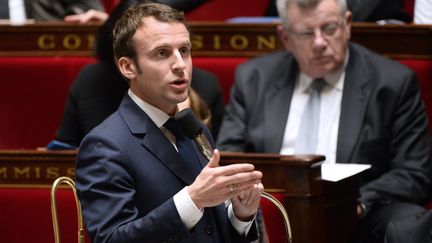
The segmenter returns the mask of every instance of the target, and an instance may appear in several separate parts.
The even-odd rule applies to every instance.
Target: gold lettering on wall
[[[77,34],[68,34],[61,38],[61,36],[56,36],[52,34],[45,34],[39,36],[37,40],[37,44],[39,49],[48,50],[53,50],[63,48],[69,50],[87,49],[90,50],[93,48],[95,41],[95,34],[89,34],[85,36],[81,36]],[[61,44],[55,43],[61,41]]]
[[[0,177],[3,179],[7,179],[8,177],[7,171],[7,167],[1,167],[0,170]]]
[[[10,180],[17,181],[24,180],[47,180],[45,179],[51,180],[55,179],[61,176],[67,176],[73,178],[75,177],[75,167],[73,166],[62,167],[54,166],[21,166],[23,167],[17,166],[2,166],[0,169],[0,181],[3,180],[7,181]]]
[[[233,35],[230,39],[230,45],[233,49],[238,50],[243,50],[247,48],[249,44],[249,41],[246,36],[242,35]]]
[[[222,54],[225,51],[239,51],[239,52],[247,50],[265,52],[276,50],[280,48],[277,35],[271,34],[254,35],[236,34],[216,34],[204,33],[206,34],[191,35],[192,49],[196,51],[221,51]],[[45,34],[38,37],[38,45],[39,49],[48,50],[60,50],[62,49],[71,51],[78,50],[90,50],[94,47],[95,41],[95,34],[88,34],[84,35],[76,34],[56,35],[52,34]]]
[[[30,178],[30,167],[18,168],[20,167],[14,167],[14,174],[13,178],[15,178],[15,179],[24,177],[25,178]]]
[[[52,34],[46,34],[39,36],[38,41],[38,47],[41,49],[47,50],[49,49],[53,49],[56,47],[55,42],[55,36]]]
[[[95,36],[90,34],[88,36],[87,34],[88,45],[88,49],[93,49],[95,41]]]
[[[192,47],[194,50],[198,50],[202,49],[204,45],[203,42],[203,36],[201,35],[192,35],[191,38]]]
[[[81,39],[78,35],[74,34],[68,34],[70,35],[66,35],[63,40],[63,45],[66,49],[73,50],[78,49],[81,45]]]
[[[268,38],[265,37],[261,35],[258,35],[257,38],[257,46],[258,50],[263,50],[265,47],[271,50],[275,50],[276,48],[276,40],[275,36],[268,36]]]
[[[213,38],[213,48],[216,50],[220,50],[221,48],[221,37],[218,35],[214,35]]]
[[[47,168],[46,177],[49,179],[54,179],[60,176],[59,169],[58,167],[49,167]]]
[[[70,167],[67,169],[66,176],[73,178],[75,177],[75,169],[74,167]]]
[[[41,176],[40,172],[41,174],[41,168],[39,167],[34,167],[34,171],[35,173],[34,174],[35,178],[39,179]]]

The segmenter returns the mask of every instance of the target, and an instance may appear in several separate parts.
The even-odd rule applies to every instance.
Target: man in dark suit
[[[385,229],[390,222],[413,215],[424,213],[423,205],[431,195],[431,164],[429,159],[430,147],[427,116],[420,95],[415,73],[402,65],[349,42],[350,35],[351,13],[347,9],[345,0],[280,0],[278,4],[282,23],[278,28],[278,33],[288,52],[280,52],[257,58],[239,66],[218,139],[218,148],[222,150],[290,154],[297,153],[313,153],[325,155],[328,163],[356,163],[371,164],[372,168],[361,175],[358,213],[361,218],[353,235],[352,242],[383,242]],[[319,97],[318,112],[310,112],[316,98]],[[321,83],[321,91],[313,89],[315,83]]]
[[[129,82],[129,89],[117,111],[89,133],[81,143],[77,157],[76,174],[77,187],[88,232],[93,242],[221,242],[250,242],[258,238],[254,221],[263,188],[261,181],[262,173],[255,170],[252,164],[238,164],[226,166],[219,166],[219,153],[216,149],[213,156],[209,162],[202,156],[193,142],[180,131],[171,126],[173,122],[171,118],[178,110],[178,104],[187,99],[190,85],[192,69],[190,34],[185,26],[183,14],[165,5],[159,4],[141,4],[127,10],[118,21],[113,32],[114,50],[119,70]],[[211,136],[205,126],[201,124],[205,136],[212,142]]]

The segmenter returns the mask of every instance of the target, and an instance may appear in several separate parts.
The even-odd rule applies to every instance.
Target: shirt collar
[[[144,101],[137,96],[129,89],[128,94],[133,101],[143,110],[156,125],[160,129],[170,117],[170,116],[163,111],[156,107]]]

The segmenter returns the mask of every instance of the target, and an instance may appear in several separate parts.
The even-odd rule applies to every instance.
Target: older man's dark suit
[[[427,116],[420,95],[414,72],[396,62],[373,53],[358,45],[349,44],[350,53],[343,90],[337,145],[336,161],[340,163],[369,163],[373,167],[361,176],[360,201],[370,208],[396,201],[411,202],[421,204],[425,202],[430,195],[431,183],[431,164],[429,160],[430,147]],[[235,83],[218,138],[218,148],[222,150],[275,153],[280,152],[296,78],[299,72],[297,64],[292,55],[285,52],[279,52],[268,56],[260,57],[242,65],[237,70]]]
[[[190,232],[186,229],[178,213],[173,200],[173,195],[180,191],[183,187],[192,183],[197,175],[190,171],[183,163],[180,156],[169,141],[149,117],[126,95],[121,104],[118,111],[114,113],[86,136],[79,149],[76,172],[77,186],[83,210],[84,219],[93,242],[177,242],[246,242],[238,234],[229,222],[224,204],[211,208],[205,208],[204,216]],[[208,163],[195,148],[202,167]],[[253,238],[256,234],[256,227],[252,227],[249,235]],[[205,130],[208,137],[209,132]]]

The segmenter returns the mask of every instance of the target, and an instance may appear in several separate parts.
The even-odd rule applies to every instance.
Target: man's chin
[[[187,94],[185,95],[179,95],[175,97],[173,97],[172,102],[178,104],[183,103],[187,100],[188,96]]]
[[[310,76],[313,78],[322,78],[330,73],[334,72],[334,66],[332,65],[324,65],[316,68],[312,71]]]

